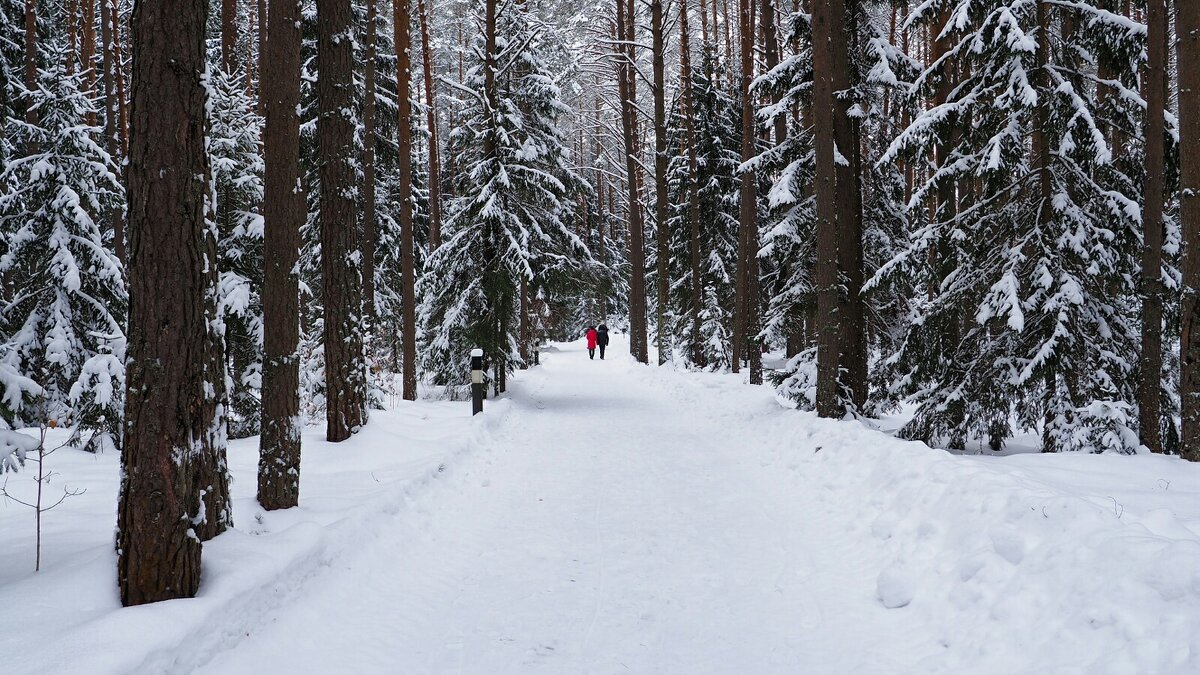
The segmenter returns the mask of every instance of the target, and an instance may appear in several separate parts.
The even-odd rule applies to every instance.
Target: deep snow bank
[[[879,565],[875,600],[892,611],[906,613],[933,632],[944,651],[921,662],[919,671],[961,672],[1200,673],[1200,467],[1176,458],[1158,456],[1030,455],[1007,457],[963,457],[891,437],[854,422],[836,422],[776,406],[770,389],[746,387],[739,376],[683,373],[630,366],[638,376],[653,382],[696,414],[725,419],[747,452],[765,451],[764,470],[793,476],[798,498],[810,504],[814,517],[830,518],[861,541],[863,556]]]
[[[510,409],[507,401],[489,401],[485,415],[471,419],[469,403],[423,402],[403,403],[394,411],[374,412],[370,423],[348,443],[329,444],[318,429],[308,428],[303,443],[300,508],[266,513],[256,503],[257,438],[232,442],[229,452],[235,528],[204,545],[202,586],[197,598],[122,609],[117,594],[112,543],[119,469],[117,452],[96,456],[67,448],[51,456],[47,465],[59,474],[51,483],[88,491],[45,515],[42,571],[34,574],[32,515],[26,508],[0,501],[0,672],[12,675],[66,673],[188,673],[251,632],[272,612],[302,594],[345,555],[377,537],[404,511],[434,497],[430,494],[472,461],[475,450],[488,447],[492,431]],[[34,487],[29,473],[9,475],[8,489],[26,498]]]

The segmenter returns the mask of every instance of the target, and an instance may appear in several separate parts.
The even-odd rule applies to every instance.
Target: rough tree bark
[[[1163,303],[1164,289],[1162,279],[1165,145],[1164,141],[1167,73],[1167,42],[1168,22],[1166,0],[1149,0],[1147,8],[1148,38],[1148,60],[1143,79],[1146,103],[1144,167],[1145,173],[1143,219],[1144,223],[1141,277],[1142,297],[1142,320],[1138,391],[1140,442],[1154,453],[1162,453],[1160,389],[1162,362]]]
[[[306,217],[305,197],[298,189],[300,178],[299,116],[301,41],[299,0],[270,0],[265,58],[262,67],[261,96],[266,115],[264,135],[265,159],[264,199],[264,284],[262,294],[264,326],[264,347],[258,502],[267,510],[289,508],[298,504],[301,438],[299,422],[299,294],[298,261],[301,242],[300,231]]]
[[[651,0],[652,52],[652,67],[654,87],[655,175],[655,207],[657,258],[656,344],[659,364],[665,363],[669,356],[669,337],[670,329],[667,325],[669,251],[668,222],[667,169],[668,164],[667,141],[665,75],[666,43],[662,0]]]
[[[397,90],[399,117],[399,139],[400,201],[402,300],[402,324],[403,374],[402,395],[405,400],[416,400],[417,392],[416,359],[415,271],[414,242],[411,185],[412,126],[411,103],[411,43],[410,28],[411,20],[409,0],[394,0],[394,39],[398,56],[397,75]]]
[[[688,214],[689,236],[690,305],[689,310],[690,328],[689,343],[692,361],[695,366],[702,368],[707,366],[701,336],[701,320],[702,292],[699,199],[698,159],[695,144],[695,126],[692,113],[693,105],[691,70],[690,37],[687,2],[680,2],[681,111],[685,124],[685,140],[688,156]]]
[[[329,442],[344,442],[365,423],[365,373],[360,318],[362,285],[359,267],[361,253],[358,244],[355,196],[353,93],[353,67],[350,0],[318,0],[317,148],[320,186],[320,228],[324,322],[324,344],[326,403],[326,437]]]
[[[625,149],[626,178],[628,187],[628,238],[631,273],[629,302],[630,322],[630,352],[640,363],[648,363],[647,334],[646,326],[645,247],[639,188],[639,163],[637,153],[637,124],[635,103],[636,89],[635,71],[632,65],[634,54],[634,40],[633,1],[616,0],[617,7],[618,75],[618,85],[621,108],[622,133]]]
[[[128,183],[129,216],[131,225],[130,302],[126,404],[117,533],[118,581],[123,606],[194,596],[199,585],[201,546],[195,527],[205,522],[196,490],[202,456],[212,450],[213,434],[208,376],[209,318],[207,310],[212,277],[207,271],[206,181],[196,179],[210,174],[205,145],[205,29],[208,12],[208,0],[141,0],[131,18],[134,47],[133,122]]]
[[[1180,146],[1187,150],[1181,153],[1181,221],[1184,241],[1183,290],[1180,393],[1182,410],[1182,454],[1187,460],[1200,461],[1200,153],[1195,150],[1200,147],[1200,81],[1194,75],[1200,71],[1200,3],[1176,0],[1175,11],[1178,56],[1177,60]]]

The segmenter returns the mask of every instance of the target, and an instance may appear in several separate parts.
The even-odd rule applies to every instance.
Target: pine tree
[[[58,58],[39,77],[39,88],[28,93],[30,103],[38,108],[37,126],[9,118],[9,136],[24,147],[37,149],[37,153],[11,159],[0,176],[0,183],[9,187],[0,198],[0,226],[10,247],[0,262],[0,276],[21,280],[21,288],[0,315],[0,327],[8,342],[3,361],[17,372],[38,383],[43,392],[29,424],[50,423],[114,435],[120,427],[124,373],[126,291],[123,270],[98,222],[124,198],[112,159],[95,140],[100,130],[87,124],[87,117],[95,112],[92,101],[80,89],[82,75],[67,76]]]
[[[208,188],[198,177],[210,174],[206,151],[205,29],[208,15],[208,0],[141,0],[133,17],[134,72],[128,182],[130,226],[130,307],[126,410],[117,532],[117,571],[122,604],[127,606],[195,595],[200,583],[202,531],[225,525],[228,509],[203,490],[212,487],[227,496],[227,479],[223,472],[224,449],[216,418],[210,336],[215,300],[215,257],[209,257]],[[162,91],[178,92],[176,96],[162,97]]]

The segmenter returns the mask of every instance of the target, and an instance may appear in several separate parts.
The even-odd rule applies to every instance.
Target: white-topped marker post
[[[475,415],[483,412],[483,401],[485,393],[483,362],[483,349],[476,348],[471,351],[471,377],[472,399],[472,414]]]

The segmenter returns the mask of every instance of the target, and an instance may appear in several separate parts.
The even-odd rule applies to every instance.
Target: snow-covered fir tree
[[[96,142],[100,130],[87,125],[86,116],[95,111],[93,102],[80,91],[80,77],[67,75],[57,57],[38,77],[39,88],[27,95],[38,112],[36,126],[9,117],[6,135],[19,147],[36,149],[35,153],[10,158],[0,178],[5,190],[0,197],[0,227],[9,248],[0,259],[0,274],[20,282],[0,313],[0,329],[5,337],[3,363],[16,374],[36,383],[42,391],[36,406],[23,408],[18,419],[27,424],[50,424],[75,427],[77,434],[90,431],[109,435],[119,431],[124,384],[124,326],[127,298],[122,266],[111,249],[111,234],[101,229],[102,218],[124,199],[115,164],[103,147]]]
[[[731,367],[732,327],[738,250],[739,178],[741,132],[739,92],[727,84],[731,80],[711,47],[706,47],[692,66],[692,99],[699,205],[699,234],[701,257],[701,341],[703,345],[703,365],[716,371]],[[676,320],[673,332],[677,340],[686,340],[691,330],[692,281],[689,253],[689,169],[683,122],[677,105],[669,120],[669,149],[674,150],[668,165],[670,249],[673,253],[669,267],[669,276],[676,281],[671,287],[672,313]],[[691,351],[681,344],[672,351],[681,359],[691,361]]]
[[[221,306],[225,327],[226,357],[229,370],[230,436],[239,438],[258,434],[259,424],[263,337],[261,295],[263,279],[263,219],[259,209],[263,196],[262,117],[256,113],[255,101],[247,94],[243,78],[213,67],[211,76],[209,149],[216,197],[215,219],[219,235],[218,249],[220,276]]]
[[[925,28],[947,43],[937,59],[905,86],[914,95],[936,100],[893,140],[882,162],[937,156],[938,160],[912,194],[910,212],[924,217],[902,252],[883,268],[878,280],[901,279],[924,291],[911,297],[907,331],[878,374],[891,395],[915,405],[915,415],[902,431],[905,436],[961,446],[967,437],[983,437],[998,449],[1014,428],[1042,430],[1045,449],[1133,452],[1137,446],[1134,389],[1138,339],[1135,294],[1140,221],[1136,181],[1127,172],[1136,141],[1118,151],[1109,130],[1133,140],[1139,135],[1127,102],[1139,103],[1136,82],[1145,43],[1144,27],[1092,4],[948,0],[919,5],[908,20],[913,29]],[[1071,35],[1063,35],[1065,12],[1072,12]],[[898,72],[917,64],[896,62]]]
[[[496,378],[492,385],[503,390],[503,377],[521,364],[518,308],[521,278],[533,289],[551,287],[557,279],[577,273],[583,261],[591,260],[585,244],[563,219],[571,211],[570,190],[582,188],[570,165],[568,151],[556,123],[567,110],[552,76],[539,54],[538,19],[527,6],[512,4],[498,14],[496,30],[495,79],[492,92],[487,88],[485,41],[481,35],[475,42],[476,59],[459,94],[467,105],[461,125],[450,136],[450,149],[460,167],[442,246],[431,254],[420,284],[421,364],[424,374],[454,397],[465,382],[465,356],[473,348],[483,348]]]

